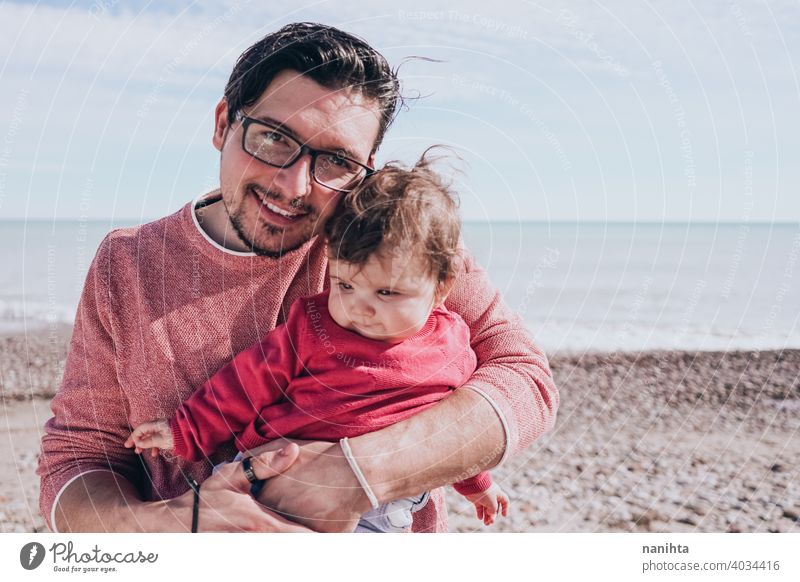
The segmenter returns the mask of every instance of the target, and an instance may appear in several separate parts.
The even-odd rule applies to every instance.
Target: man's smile
[[[304,217],[310,214],[308,211],[303,211],[296,209],[288,209],[278,204],[273,201],[267,200],[266,195],[259,189],[249,185],[246,192],[258,202],[260,215],[263,219],[271,224],[278,226],[286,226],[295,223]]]

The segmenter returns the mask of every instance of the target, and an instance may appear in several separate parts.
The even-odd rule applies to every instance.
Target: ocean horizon
[[[660,349],[711,350],[800,348],[800,223],[762,223],[664,222],[464,221],[464,241],[509,303],[547,351],[635,351]],[[0,259],[6,267],[0,277],[0,333],[15,333],[62,323],[72,323],[86,271],[103,236],[111,229],[144,223],[146,220],[101,219],[31,220],[0,220]]]

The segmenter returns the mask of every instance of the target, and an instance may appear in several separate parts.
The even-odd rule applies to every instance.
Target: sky
[[[451,145],[465,162],[453,177],[466,221],[638,221],[759,222],[800,221],[800,84],[795,56],[800,55],[800,3],[785,1],[732,1],[550,2],[463,0],[349,2],[345,0],[285,3],[245,1],[187,3],[97,0],[76,2],[1,3],[0,14],[0,219],[147,220],[165,215],[218,184],[218,153],[212,146],[213,111],[237,56],[255,41],[288,22],[305,20],[328,23],[365,38],[396,66],[410,56],[430,57],[441,62],[409,61],[398,68],[406,96],[414,96],[388,133],[377,160],[414,160],[429,144]]]

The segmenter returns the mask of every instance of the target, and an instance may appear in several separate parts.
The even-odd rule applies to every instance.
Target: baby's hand
[[[135,447],[135,453],[140,454],[144,449],[149,449],[153,458],[157,457],[160,449],[173,449],[173,443],[172,434],[168,420],[163,419],[143,423],[135,428],[123,445],[127,448],[131,448]]]
[[[502,517],[506,517],[509,504],[509,500],[507,495],[498,484],[493,483],[491,487],[483,492],[465,496],[475,506],[476,510],[477,518],[483,521],[485,525],[491,525],[498,513],[502,513]]]

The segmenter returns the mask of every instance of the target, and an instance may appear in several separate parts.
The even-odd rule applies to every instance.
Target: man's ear
[[[375,168],[375,161],[376,155],[375,153],[371,153],[368,158],[367,163],[368,167]]]
[[[226,99],[222,98],[215,108],[215,120],[214,133],[212,139],[212,143],[217,150],[222,151],[229,128],[228,117],[228,108]]]

